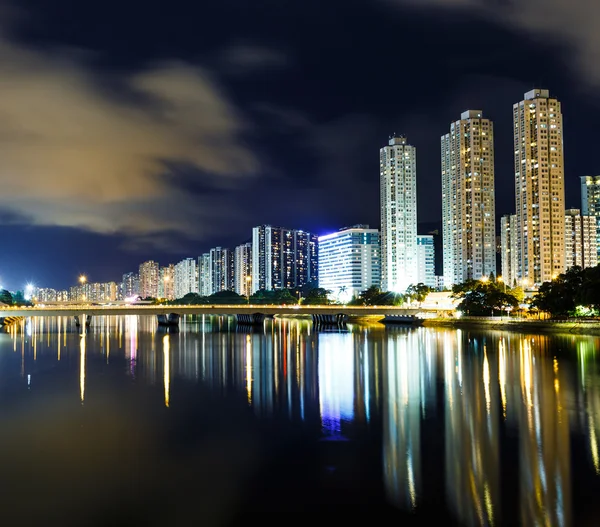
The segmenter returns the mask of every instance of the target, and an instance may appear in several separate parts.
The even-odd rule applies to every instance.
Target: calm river
[[[69,318],[34,318],[8,332],[0,332],[0,523],[7,526],[26,525],[248,525],[252,519],[271,525],[330,519],[342,525],[371,518],[373,524],[389,520],[401,525],[600,525],[600,338],[580,336],[550,336],[424,328],[410,329],[352,325],[343,330],[315,330],[309,320],[266,321],[263,329],[238,327],[227,316],[183,319],[178,333],[160,331],[153,317],[96,317],[84,337]]]

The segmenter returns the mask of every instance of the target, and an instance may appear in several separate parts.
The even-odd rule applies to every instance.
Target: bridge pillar
[[[251,314],[236,314],[236,321],[238,324],[251,325],[262,325],[266,317],[263,313],[255,313]]]
[[[340,326],[345,324],[348,318],[346,314],[341,313],[339,314],[312,314],[312,321],[315,326]]]
[[[167,315],[163,314],[157,315],[158,325],[161,326],[179,326],[180,315],[176,313],[171,313]]]
[[[92,317],[91,315],[81,314],[77,315],[74,315],[74,316],[76,327],[81,328],[81,335],[85,335],[87,331],[87,328],[89,328],[91,323]]]

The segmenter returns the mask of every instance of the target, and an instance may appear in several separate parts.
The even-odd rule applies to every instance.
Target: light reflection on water
[[[266,321],[262,329],[238,327],[230,317],[183,318],[179,332],[160,331],[152,317],[98,317],[82,336],[69,318],[33,318],[9,329],[9,335],[0,335],[0,383],[20,377],[34,393],[38,384],[52,376],[57,364],[78,359],[79,395],[82,404],[104,396],[106,388],[97,373],[100,365],[127,364],[122,374],[131,381],[161,390],[165,407],[170,411],[178,405],[177,386],[192,381],[218,393],[239,394],[259,417],[285,416],[326,439],[359,440],[367,430],[380,428],[382,464],[381,473],[387,499],[400,509],[417,512],[434,500],[431,479],[444,487],[444,502],[453,517],[465,525],[573,525],[574,469],[584,476],[587,493],[600,491],[600,410],[599,339],[592,337],[527,336],[496,332],[474,334],[459,330],[412,329],[351,326],[349,331],[314,331],[310,322],[303,320]],[[585,461],[572,467],[572,439],[585,446]],[[502,458],[507,450],[514,451],[515,463]],[[518,501],[510,504],[511,488],[517,489]],[[425,462],[436,471],[424,470]]]

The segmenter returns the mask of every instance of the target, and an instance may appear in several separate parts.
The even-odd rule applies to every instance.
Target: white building
[[[205,253],[198,258],[198,280],[199,296],[210,296],[212,293],[212,283],[210,271],[211,266],[210,265],[211,257],[210,253]]]
[[[517,227],[517,219],[516,215],[506,215],[501,217],[501,255],[502,277],[505,284],[512,288],[519,284],[518,274]]]
[[[488,119],[483,118],[481,110],[469,110],[461,114],[461,119],[450,124],[450,132],[441,137],[442,182],[443,260],[444,281],[446,286],[461,283],[469,279],[477,280],[492,273],[496,273],[495,214],[494,175],[494,142],[493,123]]]
[[[583,268],[594,267],[598,264],[596,230],[597,226],[595,217],[591,216],[581,215],[580,209],[569,209],[565,211],[565,262],[566,270],[574,266],[578,266]]]
[[[417,276],[417,200],[416,171],[416,148],[408,144],[405,137],[391,136],[388,145],[380,149],[381,244],[381,290],[403,293],[410,284],[415,283]]]
[[[175,285],[174,286],[174,295],[177,300],[189,293],[198,293],[198,287],[197,268],[195,259],[191,258],[186,258],[175,265],[174,278]]]
[[[524,286],[535,287],[554,278],[565,270],[565,208],[563,142],[563,131],[561,105],[557,99],[550,97],[548,90],[534,89],[524,95],[524,100],[513,105],[515,168],[515,186],[517,226],[517,250],[518,278]]]
[[[416,283],[422,283],[432,288],[436,288],[435,265],[435,254],[434,239],[433,235],[417,235],[417,274]]]
[[[375,229],[370,229],[368,225],[357,225],[323,236],[319,237],[318,283],[320,287],[331,291],[331,296],[345,302],[372,286],[380,286],[381,264],[379,237],[379,231]]]
[[[581,211],[584,216],[594,216],[596,219],[596,237],[598,261],[600,261],[600,176],[583,176],[581,179],[581,195],[582,207]]]
[[[247,296],[251,294],[252,268],[252,243],[246,243],[236,247],[234,253],[234,289],[236,293],[243,296]]]

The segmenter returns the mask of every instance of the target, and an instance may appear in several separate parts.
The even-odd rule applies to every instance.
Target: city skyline
[[[63,0],[50,7],[38,2],[25,7],[1,3],[17,16],[2,17],[5,91],[2,99],[7,117],[0,125],[0,146],[6,146],[0,164],[0,227],[3,237],[1,281],[14,289],[24,282],[68,284],[82,272],[106,282],[152,258],[162,264],[201,254],[215,246],[232,247],[244,242],[250,226],[267,223],[294,226],[321,235],[358,222],[378,226],[379,208],[373,153],[393,131],[407,136],[419,153],[417,186],[430,192],[418,194],[419,234],[441,227],[439,138],[457,116],[468,108],[481,108],[495,127],[496,219],[513,211],[514,196],[511,104],[534,86],[547,87],[562,103],[565,116],[565,166],[566,208],[580,208],[578,178],[599,173],[592,124],[600,111],[594,92],[599,78],[596,62],[588,60],[599,45],[586,20],[595,20],[596,5],[573,7],[559,0],[546,7],[550,20],[567,20],[563,28],[545,20],[534,24],[527,6],[513,6],[509,13],[496,5],[483,9],[477,0],[441,4],[433,0],[384,2],[310,2],[289,9],[274,4],[266,21],[259,6],[250,5],[224,16],[227,6],[178,6],[157,12],[138,2],[74,5]],[[398,28],[412,51],[390,78],[394,92],[372,80],[396,58]],[[457,38],[466,45],[447,47],[446,42]],[[192,20],[207,21],[200,34]],[[485,47],[471,44],[484,39]]]

